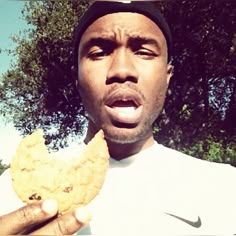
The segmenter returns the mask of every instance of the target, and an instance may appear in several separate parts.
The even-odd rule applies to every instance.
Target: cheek
[[[97,91],[96,90],[95,88],[96,86],[96,80],[94,71],[88,68],[90,67],[86,66],[86,63],[81,63],[80,65],[78,77],[78,85],[80,93],[81,94],[87,95],[88,92],[91,95],[93,95],[93,90]]]
[[[154,95],[154,98],[156,98],[156,100],[160,100],[161,101],[165,99],[166,94],[168,86],[167,81],[163,79],[163,80],[158,83],[155,84],[157,85],[153,87],[153,92],[152,90],[153,94],[157,94],[156,95],[156,96]]]
[[[157,65],[155,66],[153,66],[147,70],[143,71],[143,78],[145,78],[144,83],[145,81],[146,87],[146,92],[148,96],[152,99],[154,99],[158,93],[160,97],[162,95],[166,92],[168,85],[168,80],[166,71],[161,67]],[[153,68],[156,68],[154,71]]]
[[[157,71],[155,71],[155,74],[149,75],[151,76],[146,78],[153,78],[151,79],[147,79],[146,84],[146,97],[149,109],[152,110],[152,109],[161,110],[162,107],[165,100],[167,88],[168,88],[167,76],[165,73],[161,73]]]
[[[89,86],[92,87],[98,88],[103,86],[104,84],[105,86],[106,79],[106,75],[105,71],[104,66],[101,65],[97,63],[92,63],[85,59],[80,63],[78,75],[79,80],[79,84],[84,85],[87,87]]]
[[[94,111],[99,109],[101,101],[102,101],[103,97],[104,89],[105,89],[103,85],[101,80],[98,79],[102,77],[98,77],[98,70],[96,70],[92,69],[87,66],[86,67],[82,65],[81,66],[79,70],[78,90],[84,105],[87,112],[91,113]]]
[[[86,107],[87,102],[88,104],[95,99],[93,99],[94,94],[94,90],[96,91],[92,82],[90,78],[87,76],[85,76],[89,74],[85,72],[87,71],[82,70],[84,71],[83,72],[79,71],[78,88],[79,93],[85,107]]]

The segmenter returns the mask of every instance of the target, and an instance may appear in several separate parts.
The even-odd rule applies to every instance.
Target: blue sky
[[[15,47],[15,45],[10,38],[10,36],[17,33],[21,30],[23,29],[27,29],[29,27],[26,22],[22,19],[21,18],[21,11],[24,5],[24,1],[14,0],[0,0],[0,48],[3,49],[11,49]],[[9,67],[10,66],[10,62],[13,58],[7,55],[7,54],[3,52],[1,53],[0,54],[0,74],[1,74],[6,71]]]
[[[26,22],[20,19],[21,15],[21,11],[24,5],[24,1],[14,0],[0,0],[0,49],[11,49],[16,46],[10,38],[11,35],[16,34],[20,30],[28,28]],[[6,164],[10,163],[12,157],[15,151],[15,148],[20,139],[20,135],[19,134],[11,123],[5,123],[0,114],[0,158]],[[6,71],[10,67],[10,63],[13,58],[9,56],[5,53],[0,53],[0,75]]]

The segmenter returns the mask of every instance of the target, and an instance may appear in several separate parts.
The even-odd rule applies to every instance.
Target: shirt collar
[[[146,156],[151,151],[156,147],[158,146],[158,143],[156,142],[154,142],[151,146],[135,154],[121,160],[117,160],[110,157],[109,162],[109,166],[110,168],[121,167],[127,167],[133,164],[138,160],[141,158]]]

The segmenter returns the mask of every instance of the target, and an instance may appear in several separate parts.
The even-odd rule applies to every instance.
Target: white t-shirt
[[[167,235],[229,235],[236,234],[236,207],[235,203],[236,195],[236,188],[233,187],[236,182],[236,169],[229,165],[212,163],[193,158],[155,143],[153,146],[135,155],[120,161],[110,159],[110,167],[107,173],[106,180],[100,193],[89,205],[92,215],[92,219],[88,227],[81,230],[78,234],[86,235],[107,236]],[[0,187],[1,191],[0,198],[1,205],[0,210],[0,215],[10,211],[14,210],[22,205],[21,201],[17,198],[12,189],[10,177],[8,171],[0,177]]]

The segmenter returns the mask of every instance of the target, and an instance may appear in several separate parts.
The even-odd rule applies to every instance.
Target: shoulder
[[[212,162],[194,157],[188,155],[183,153],[164,146],[160,144],[157,144],[155,150],[156,148],[155,153],[158,154],[158,153],[169,162],[171,162],[174,164],[179,165],[184,168],[188,168],[193,170],[194,171],[202,171],[215,174],[217,175],[220,173],[221,176],[225,174],[235,176],[235,180],[236,178],[236,168],[228,164]]]

